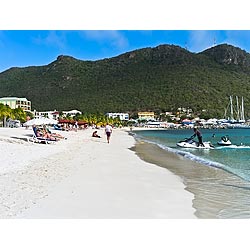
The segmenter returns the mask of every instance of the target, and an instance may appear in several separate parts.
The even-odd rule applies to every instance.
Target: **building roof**
[[[0,99],[0,100],[5,101],[18,100],[24,101],[28,101],[27,98],[12,97],[3,97],[1,98]]]

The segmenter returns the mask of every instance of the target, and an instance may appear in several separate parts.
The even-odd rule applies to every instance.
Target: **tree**
[[[28,116],[31,120],[32,119],[34,118],[34,114],[29,111],[25,111],[26,115],[26,120]]]
[[[14,109],[13,108],[12,113],[14,117],[14,119],[19,120],[21,121],[19,122],[23,122],[22,123],[26,121],[26,118],[27,116],[25,112],[22,108],[19,107],[19,108]]]
[[[6,125],[6,120],[9,118],[14,118],[11,108],[7,105],[1,104],[0,102],[0,119],[2,120],[4,128]]]

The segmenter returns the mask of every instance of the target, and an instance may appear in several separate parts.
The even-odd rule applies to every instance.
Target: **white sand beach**
[[[0,218],[63,219],[115,219],[149,219],[160,218],[164,219],[171,218],[177,219],[190,218],[196,218],[192,206],[193,195],[184,189],[185,187],[180,178],[163,168],[144,162],[130,149],[135,143],[135,139],[122,129],[114,129],[110,145],[106,141],[103,130],[97,131],[103,138],[91,138],[92,129],[66,132],[59,132],[67,137],[67,140],[62,140],[49,145],[34,143],[26,141],[27,136],[32,135],[32,130],[23,128],[0,128],[0,152],[1,156],[0,179],[0,195],[2,202],[0,206]]]

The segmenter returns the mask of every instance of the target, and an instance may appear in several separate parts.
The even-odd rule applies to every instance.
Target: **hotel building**
[[[105,115],[109,117],[107,118],[111,118],[115,119],[113,118],[118,118],[122,121],[128,121],[129,119],[129,114],[127,113],[108,113]]]
[[[143,119],[148,120],[154,120],[155,119],[154,116],[154,112],[138,112],[138,119],[141,120]]]
[[[11,109],[20,108],[21,108],[25,111],[31,111],[31,102],[26,99],[27,98],[10,97],[2,97],[4,98],[0,98],[0,103],[5,104],[3,105],[8,105]]]

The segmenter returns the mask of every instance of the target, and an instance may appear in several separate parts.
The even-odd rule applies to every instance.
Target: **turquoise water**
[[[180,154],[194,161],[196,161],[210,167],[219,168],[231,173],[239,177],[248,182],[250,182],[250,129],[199,129],[202,133],[203,137],[203,141],[209,141],[216,147],[213,149],[195,149],[181,148],[175,145],[177,142],[181,140],[189,137],[193,134],[193,130],[189,129],[183,130],[149,130],[137,131],[135,132],[136,136],[145,140],[149,142],[155,143],[165,150],[171,151],[175,153]],[[228,135],[233,145],[228,147],[218,146],[217,143],[223,135]]]

